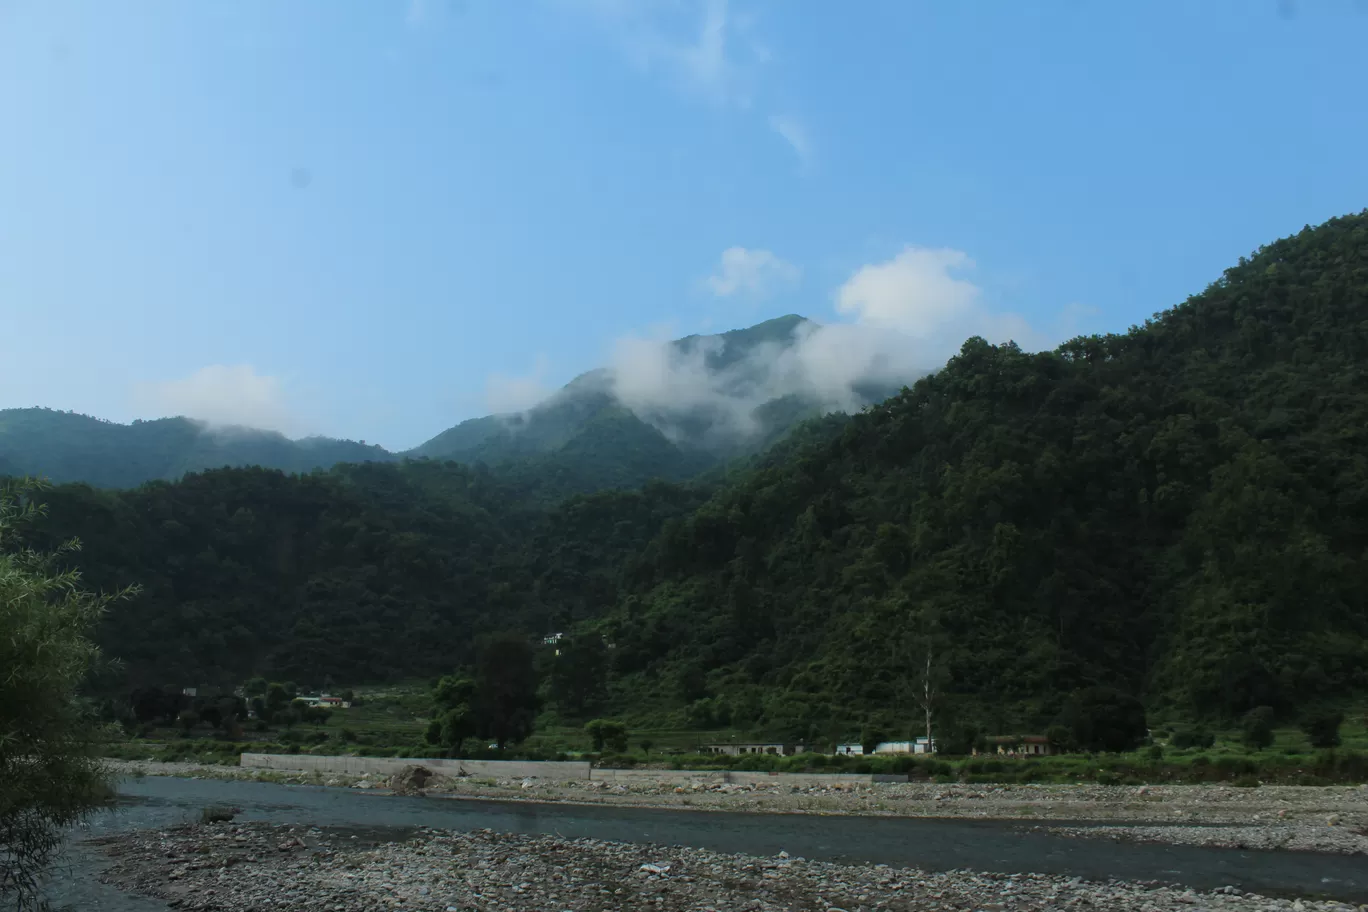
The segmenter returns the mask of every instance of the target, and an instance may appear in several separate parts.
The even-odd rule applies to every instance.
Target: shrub
[[[1066,726],[1058,724],[1049,727],[1046,732],[1047,741],[1053,750],[1060,753],[1069,752],[1075,749],[1074,739],[1071,730]]]
[[[606,750],[616,753],[625,753],[628,749],[628,730],[624,723],[612,720],[598,719],[585,724],[585,731],[590,736],[594,752],[602,752]]]
[[[1092,687],[1077,692],[1071,696],[1062,716],[1062,721],[1071,733],[1074,744],[1082,750],[1091,751],[1121,752],[1133,749],[1142,743],[1147,736],[1147,727],[1144,706],[1134,697],[1109,687]]]
[[[0,485],[0,905],[12,909],[38,904],[42,873],[61,849],[67,830],[112,795],[112,782],[97,753],[102,737],[95,717],[77,696],[89,670],[99,666],[100,656],[92,636],[109,600],[84,592],[78,573],[58,567],[72,564],[73,541],[58,554],[44,555],[31,551],[20,536],[25,525],[43,512],[31,499],[39,484]]]
[[[1211,732],[1199,726],[1181,727],[1174,732],[1171,739],[1171,746],[1181,749],[1192,748],[1199,748],[1206,749],[1214,746],[1215,738]]]
[[[1341,745],[1340,728],[1343,721],[1343,713],[1323,710],[1309,713],[1301,719],[1301,726],[1313,748],[1333,748]]]
[[[1272,708],[1267,706],[1261,706],[1249,711],[1243,718],[1241,727],[1243,744],[1252,749],[1263,749],[1272,744],[1274,740],[1273,728],[1274,712]]]

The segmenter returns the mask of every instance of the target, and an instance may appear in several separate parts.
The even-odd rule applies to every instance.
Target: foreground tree
[[[1073,744],[1079,749],[1091,752],[1124,752],[1138,747],[1147,736],[1147,725],[1144,707],[1135,697],[1109,687],[1097,686],[1081,690],[1072,695],[1066,704],[1062,720]]]
[[[1333,748],[1341,745],[1340,727],[1343,721],[1343,714],[1338,711],[1322,709],[1308,712],[1301,721],[1301,728],[1305,732],[1312,747],[1317,748]]]
[[[1276,716],[1273,708],[1266,706],[1258,706],[1246,713],[1241,722],[1242,739],[1247,748],[1254,750],[1260,750],[1271,746],[1275,740],[1273,725]]]
[[[506,633],[488,640],[481,649],[476,668],[472,706],[477,733],[483,737],[492,738],[500,751],[507,745],[525,740],[532,732],[539,703],[537,691],[539,682],[534,663],[534,651],[525,638]]]
[[[604,719],[597,719],[585,724],[585,731],[590,736],[594,752],[602,752],[606,749],[618,753],[625,753],[628,748],[628,730],[625,724],[619,721]]]
[[[450,754],[459,756],[466,739],[476,734],[476,721],[471,705],[475,689],[475,683],[469,678],[454,676],[442,676],[433,692],[433,714],[427,733],[429,743],[445,746]]]
[[[39,554],[20,545],[19,528],[41,512],[27,500],[34,485],[0,487],[0,897],[17,909],[40,908],[39,880],[61,844],[64,828],[79,820],[110,794],[109,781],[97,748],[99,727],[78,696],[78,688],[100,656],[89,634],[112,596],[95,596],[83,590],[78,573],[58,570],[57,558],[79,547],[74,540],[53,554]]]

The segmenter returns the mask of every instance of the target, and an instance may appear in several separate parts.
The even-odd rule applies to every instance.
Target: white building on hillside
[[[871,754],[880,755],[929,754],[935,752],[935,743],[924,737],[909,741],[888,741],[877,744]],[[864,756],[866,752],[860,743],[846,743],[836,746],[835,754],[843,756]]]

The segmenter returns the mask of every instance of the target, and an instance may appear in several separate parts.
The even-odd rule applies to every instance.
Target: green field
[[[1277,728],[1272,746],[1252,751],[1241,744],[1238,730],[1217,731],[1213,747],[1178,749],[1168,746],[1166,729],[1156,729],[1154,744],[1129,753],[1093,755],[1076,754],[1028,759],[985,756],[970,758],[919,758],[890,756],[843,758],[820,754],[727,757],[699,755],[698,746],[711,742],[767,740],[764,733],[729,730],[642,729],[630,731],[628,753],[602,756],[591,753],[591,743],[582,726],[564,724],[548,713],[533,736],[501,756],[534,759],[587,758],[601,765],[696,769],[799,770],[904,773],[916,778],[974,782],[1069,782],[1138,783],[1220,781],[1252,786],[1265,782],[1312,784],[1368,781],[1368,731],[1362,712],[1354,712],[1341,728],[1341,747],[1328,751],[1313,750],[1300,729]],[[112,739],[107,752],[113,758],[236,764],[242,752],[438,757],[444,752],[425,741],[431,697],[424,684],[418,682],[381,688],[358,688],[356,706],[332,712],[326,722],[278,727],[248,722],[242,741],[220,741],[207,729],[156,728],[135,738]],[[467,742],[464,757],[497,758],[498,752],[475,741]]]

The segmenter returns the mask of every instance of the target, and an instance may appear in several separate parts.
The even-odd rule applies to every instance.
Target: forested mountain
[[[30,544],[49,551],[74,535],[84,543],[76,559],[91,587],[110,592],[136,582],[144,591],[106,617],[101,642],[125,667],[108,685],[227,686],[260,669],[305,683],[384,681],[439,673],[470,659],[475,636],[511,628],[541,633],[596,616],[616,598],[617,567],[656,534],[665,519],[694,509],[705,499],[700,491],[660,483],[635,491],[609,491],[571,499],[550,510],[526,507],[523,493],[486,469],[422,460],[396,464],[343,465],[326,472],[292,476],[259,468],[223,469],[189,475],[177,483],[154,482],[132,491],[110,491],[72,484],[37,492],[49,515],[30,532]]]
[[[848,423],[840,437],[753,473],[684,520],[669,522],[647,552],[646,568],[602,627],[614,641],[618,692],[642,700],[691,697],[694,715],[778,726],[795,733],[828,730],[859,706],[891,726],[912,713],[907,686],[930,653],[950,703],[1005,730],[1009,721],[1050,718],[1066,693],[1089,684],[1111,684],[1183,713],[1227,717],[1262,704],[1284,709],[1362,691],[1368,682],[1368,220],[1360,214],[1305,231],[1244,259],[1203,293],[1124,334],[1080,338],[1042,355],[971,339],[945,369]]]
[[[928,657],[944,720],[974,721],[1003,732],[1047,723],[1070,692],[1101,683],[1142,695],[1153,713],[1228,718],[1260,704],[1286,710],[1352,698],[1368,688],[1368,214],[1308,229],[1242,260],[1202,293],[1126,333],[1080,338],[1040,355],[971,338],[947,367],[864,413],[813,421],[712,489],[666,485],[573,498],[547,510],[518,475],[432,463],[347,467],[297,478],[259,470],[222,470],[120,494],[67,485],[48,492],[47,541],[79,534],[87,545],[79,560],[96,586],[142,581],[148,591],[107,618],[104,641],[136,681],[173,684],[259,672],[306,681],[366,681],[443,671],[466,659],[475,633],[504,627],[535,636],[566,629],[576,673],[565,711],[666,715],[696,726],[727,724],[805,737],[840,737],[863,723],[906,734]]]
[[[638,395],[624,367],[598,369],[579,376],[546,401],[525,412],[470,419],[440,434],[405,455],[502,465],[545,454],[586,449],[606,450],[599,429],[610,426],[625,445],[641,448],[645,462],[661,467],[656,476],[638,476],[638,483],[650,477],[684,478],[731,458],[765,449],[800,421],[829,412],[831,404],[803,389],[798,377],[782,376],[785,357],[819,326],[801,316],[787,315],[744,329],[709,336],[693,335],[641,353],[654,362],[651,380],[680,386],[677,392],[653,388],[650,395]],[[857,402],[872,403],[896,392],[896,383],[854,390]],[[745,430],[734,427],[740,411]]]
[[[659,358],[678,374],[644,398],[634,397],[617,370],[599,369],[578,377],[545,402],[525,412],[487,416],[463,422],[408,452],[397,453],[351,441],[317,437],[293,441],[277,433],[243,428],[217,429],[181,417],[120,425],[87,416],[38,408],[0,410],[0,464],[7,474],[31,474],[57,482],[80,481],[103,488],[128,488],[153,480],[176,480],[186,473],[227,466],[258,466],[296,473],[348,463],[419,458],[488,464],[532,491],[544,502],[604,489],[638,487],[653,479],[681,481],[767,447],[801,421],[825,413],[838,405],[803,391],[792,377],[776,376],[785,356],[818,325],[793,315],[718,335],[688,337],[642,353],[647,362]],[[894,383],[852,390],[855,405],[877,401],[897,390]],[[685,394],[674,404],[672,382],[706,383],[710,396],[702,402]],[[744,420],[744,433],[730,426],[739,414]]]
[[[320,466],[396,458],[381,447],[323,437],[291,440],[278,433],[246,428],[209,429],[186,418],[169,418],[123,425],[83,415],[41,408],[0,409],[0,467],[7,467],[7,474],[33,474],[58,483],[76,481],[109,488],[133,487],[150,480],[173,480],[188,472],[229,465],[262,465],[290,472],[306,472]]]

